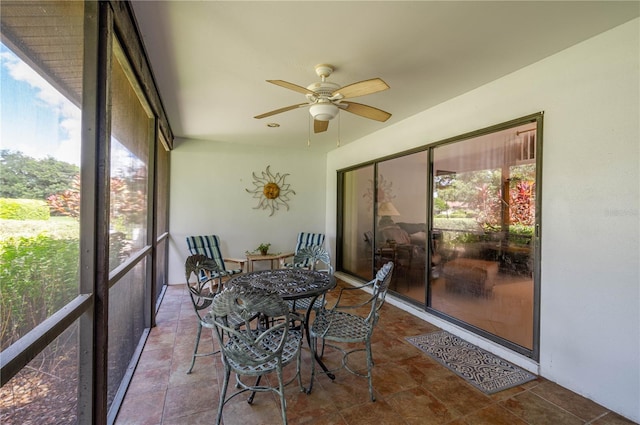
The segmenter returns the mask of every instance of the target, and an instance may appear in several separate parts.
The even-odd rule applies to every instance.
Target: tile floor
[[[381,425],[446,424],[562,425],[567,424],[629,424],[633,423],[597,404],[542,378],[489,396],[484,394],[407,342],[404,337],[435,331],[436,327],[387,303],[383,308],[380,321],[374,333],[374,386],[377,402],[369,402],[366,380],[354,376],[343,370],[337,372],[335,382],[323,375],[317,376],[311,395],[301,393],[295,382],[285,389],[289,424]],[[215,424],[222,367],[218,355],[198,358],[192,374],[187,374],[197,328],[197,324],[186,287],[182,284],[168,287],[157,318],[157,327],[153,328],[116,421],[117,425],[132,424],[162,425],[177,424]],[[224,406],[223,423],[227,425],[281,424],[278,398],[272,393],[259,393],[251,406],[247,402],[244,394]],[[310,378],[310,352],[306,347],[303,351],[303,384],[308,385]],[[214,337],[205,330],[201,342],[201,353],[212,348]],[[325,355],[329,365],[337,356],[327,348]],[[329,299],[337,293],[336,289],[329,294]]]

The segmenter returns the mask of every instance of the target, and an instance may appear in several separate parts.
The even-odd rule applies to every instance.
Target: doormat
[[[492,354],[445,331],[439,331],[428,334],[405,338],[412,344],[486,394],[492,394],[527,382],[536,379],[536,376]]]

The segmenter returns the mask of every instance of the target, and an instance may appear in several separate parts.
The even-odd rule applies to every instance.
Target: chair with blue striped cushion
[[[201,254],[215,261],[221,271],[217,272],[212,272],[211,278],[217,278],[242,273],[242,263],[233,259],[223,257],[220,250],[220,243],[218,235],[208,235],[204,236],[187,236],[186,240],[190,255]],[[240,265],[240,268],[232,269],[227,269],[225,263],[235,263]]]
[[[324,248],[325,235],[321,233],[313,233],[301,232],[298,236],[294,254],[298,254],[303,248],[313,247],[316,246]],[[311,258],[307,256],[302,257],[299,262],[295,255],[294,256],[294,261],[290,263],[284,263],[284,267],[289,268],[303,268],[312,269]]]

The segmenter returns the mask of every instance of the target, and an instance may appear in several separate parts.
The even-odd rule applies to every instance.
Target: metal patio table
[[[305,313],[304,328],[307,343],[311,349],[311,343],[309,331],[309,321],[312,308],[316,299],[336,286],[336,281],[332,274],[321,271],[316,271],[304,269],[277,269],[275,270],[264,270],[251,272],[234,276],[224,285],[228,287],[232,285],[246,285],[276,292],[286,301],[293,301],[305,298],[310,298],[309,307]],[[312,349],[316,361],[324,371],[331,379],[335,379],[316,352]],[[312,382],[306,392],[311,392]]]

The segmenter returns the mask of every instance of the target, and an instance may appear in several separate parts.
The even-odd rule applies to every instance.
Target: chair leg
[[[305,388],[303,386],[301,374],[302,351],[301,347],[298,350],[298,352],[296,362],[296,370],[298,383],[300,388],[301,392],[305,392]],[[313,359],[312,357],[312,361],[313,363]]]
[[[322,339],[322,348],[320,354],[320,358],[323,358],[325,349],[325,341],[326,340]]]
[[[367,364],[368,374],[367,372],[368,383],[371,402],[375,402],[375,398],[373,390],[372,379],[373,360],[372,355],[371,344],[370,340],[366,341]]]
[[[224,379],[222,387],[220,391],[220,396],[218,410],[216,420],[216,425],[220,425],[222,419],[222,415],[223,407],[225,403],[226,394],[231,372],[229,367],[225,365],[225,372]]]
[[[199,345],[202,329],[202,325],[199,321],[198,326],[198,328],[195,345],[194,350],[192,357],[192,361],[190,367],[186,373],[189,374],[191,373],[194,366],[197,355],[196,356]]]
[[[311,377],[309,385],[309,387],[307,390],[307,394],[310,394],[312,390],[315,377],[316,356],[317,356],[316,350],[317,346],[317,338],[315,337],[311,337],[310,340],[310,344],[309,344],[311,351]],[[323,352],[324,350],[324,344],[323,346]]]
[[[277,370],[278,385],[279,389],[278,392],[280,399],[281,408],[281,412],[283,423],[283,425],[287,425],[286,402],[284,392],[284,388],[282,368],[280,365]]]

